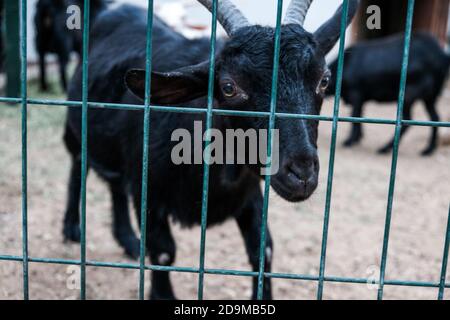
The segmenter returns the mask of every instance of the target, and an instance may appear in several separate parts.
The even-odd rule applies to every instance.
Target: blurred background
[[[209,35],[210,15],[195,0],[154,0],[155,12],[164,19],[167,23],[186,36],[192,38]],[[365,12],[361,10],[352,28],[347,33],[347,46],[358,41],[383,37],[403,31],[404,29],[407,0],[396,1],[380,0],[362,0],[362,7],[366,8],[370,5],[376,5],[380,7],[383,13],[381,17],[383,28],[379,30],[368,30],[365,26]],[[441,42],[446,48],[450,27],[448,23],[449,13],[449,0],[417,0],[415,7],[414,29],[432,32]],[[272,0],[259,0],[257,10],[255,6],[255,1],[249,0],[238,0],[237,2],[244,13],[252,22],[274,26],[276,18],[276,2]],[[314,31],[324,21],[332,15],[341,2],[340,0],[314,1],[305,22],[305,30]],[[28,17],[28,61],[31,68],[37,65],[38,59],[35,43],[35,28],[34,19],[38,0],[28,0]],[[118,5],[125,3],[137,5],[146,8],[149,2],[145,0],[115,0],[114,4]],[[46,58],[51,66],[55,61],[55,55],[49,54]],[[13,96],[17,95],[18,89],[13,87],[8,95]],[[337,55],[337,47],[329,54],[329,60]],[[13,54],[17,55],[18,49],[18,44],[11,48]],[[224,32],[219,24],[219,36],[224,36]],[[0,84],[5,82],[3,73],[0,77]],[[16,76],[13,80],[17,86],[18,80]],[[8,44],[3,48],[7,52]],[[284,5],[285,12],[288,5]],[[5,18],[2,23],[5,27]]]
[[[187,36],[194,37],[201,35],[206,35],[210,32],[206,29],[210,23],[210,15],[195,0],[154,0],[155,12],[172,26]],[[450,30],[447,23],[449,15],[448,0],[416,0],[415,28],[431,31],[444,43]],[[362,6],[366,8],[370,5],[379,5],[382,10],[383,28],[379,31],[364,32],[368,29],[356,26],[353,32],[359,34],[358,39],[380,37],[399,32],[404,30],[405,16],[407,1],[403,0],[391,1],[387,0],[363,0]],[[237,0],[235,2],[248,18],[253,22],[265,25],[274,25],[276,18],[276,2],[272,0],[257,0],[259,6],[255,8],[255,0]],[[337,0],[320,1],[313,2],[305,23],[305,30],[314,31],[320,24],[331,16],[342,1]],[[29,34],[34,35],[33,22],[37,0],[29,0],[28,20]],[[28,37],[29,61],[37,61],[37,55],[34,49],[33,37]],[[138,5],[147,8],[148,0],[115,0],[116,3],[125,3]],[[188,26],[204,26],[206,30],[198,31]],[[224,35],[223,29],[219,26],[220,34]],[[287,9],[286,3],[283,12]]]
[[[340,147],[350,131],[350,124],[339,123],[329,235],[326,274],[332,276],[378,279],[390,173],[391,155],[377,155],[376,150],[392,138],[395,127],[388,125],[365,125],[365,136],[361,145],[351,149]],[[445,229],[450,201],[450,129],[442,129],[438,150],[431,157],[421,157],[420,152],[429,140],[430,128],[414,126],[401,143],[386,279],[439,282]],[[61,231],[70,161],[62,141],[66,107],[29,106],[29,167],[29,250],[32,257],[79,259],[79,244],[63,243]],[[309,201],[299,204],[287,203],[271,191],[269,218],[275,245],[273,272],[318,275],[319,267],[331,132],[331,123],[322,122],[319,131],[321,170],[319,189]],[[0,104],[0,254],[21,255],[21,177],[20,110],[17,106]],[[88,179],[87,210],[88,214],[87,233],[88,259],[109,262],[135,262],[127,259],[111,235],[111,201],[105,184],[92,172]],[[347,33],[347,45],[368,39],[383,37],[403,31],[407,0],[364,0],[357,18]],[[206,268],[250,270],[239,231],[234,221],[207,231]],[[194,0],[155,0],[155,13],[187,37],[195,38],[209,35],[210,14]],[[133,270],[111,269],[89,267],[87,273],[87,293],[89,299],[135,299],[137,295],[138,272]],[[30,298],[35,299],[76,299],[79,292],[67,285],[72,271],[65,266],[30,263]],[[65,99],[57,70],[57,59],[52,53],[47,56],[49,89],[44,93],[40,88],[38,78],[38,57],[36,49],[34,20],[36,0],[28,2],[28,89],[30,98]],[[430,31],[445,49],[448,45],[449,0],[417,0],[414,29]],[[241,277],[205,275],[205,299],[247,299],[251,294],[251,279]],[[178,246],[176,265],[186,267],[198,266],[200,229],[185,230],[174,224],[174,233]],[[22,273],[20,263],[0,261],[0,299],[21,299]],[[317,282],[275,279],[273,284],[275,299],[316,299]],[[325,299],[376,299],[377,290],[365,284],[325,283]],[[275,25],[276,0],[234,0],[252,22]],[[317,0],[313,4],[305,24],[307,31],[313,31],[332,15],[342,1],[338,0]],[[385,299],[435,299],[438,291],[434,288],[386,286]],[[177,297],[195,299],[197,292],[197,274],[172,273]],[[365,116],[370,118],[396,119],[396,103],[382,104],[367,103]],[[382,30],[368,31],[365,26],[367,5],[378,4],[382,10]],[[437,107],[443,121],[450,121],[450,89],[447,82]],[[414,111],[414,120],[430,120],[419,102]],[[332,115],[334,101],[330,98],[324,102],[323,115]],[[133,3],[145,7],[146,0],[116,0],[117,3]],[[343,116],[350,116],[350,109],[342,102],[339,113]],[[6,80],[4,72],[0,77],[0,89],[4,97]],[[68,68],[71,75],[78,58],[74,53]],[[335,48],[328,59],[337,56]]]

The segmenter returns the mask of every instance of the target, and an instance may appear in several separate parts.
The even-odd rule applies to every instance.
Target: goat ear
[[[340,30],[341,22],[343,14],[343,6],[341,5],[333,16],[317,30],[314,34],[315,37],[318,42],[320,47],[324,54],[328,54],[334,46],[338,40],[340,36]],[[359,0],[349,0],[349,7],[347,19],[347,27],[351,22],[356,13],[359,6]]]
[[[208,88],[208,69],[209,63],[202,63],[198,65],[186,67],[170,72],[152,72],[151,95],[151,101],[153,104],[168,105],[175,105],[185,103],[206,95]],[[126,75],[125,80],[127,87],[137,96],[143,100],[145,97],[145,70],[130,70]]]
[[[135,95],[143,100],[145,99],[145,78],[146,74],[145,70],[139,69],[132,69],[127,72],[125,76],[125,83],[128,89]]]

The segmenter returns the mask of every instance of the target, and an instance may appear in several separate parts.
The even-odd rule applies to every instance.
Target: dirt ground
[[[340,147],[350,127],[342,122],[339,127],[326,268],[327,276],[376,278],[381,254],[390,169],[391,157],[377,155],[375,151],[393,136],[393,127],[384,125],[365,125],[365,137],[361,145],[350,150]],[[419,153],[426,146],[430,133],[430,128],[415,127],[410,130],[401,144],[386,278],[391,279],[435,282],[439,280],[445,230],[450,200],[450,146],[443,143],[432,157],[422,158]],[[65,108],[29,106],[29,187],[29,249],[31,257],[79,259],[79,245],[63,243],[61,232],[62,219],[65,206],[69,159],[61,141]],[[299,204],[290,204],[271,192],[269,220],[275,245],[273,272],[317,275],[319,267],[331,129],[330,123],[323,122],[320,128],[320,150],[321,166],[320,187],[309,201]],[[21,194],[20,113],[16,107],[0,105],[0,254],[21,255]],[[94,173],[88,177],[87,255],[90,260],[113,262],[129,262],[113,239],[111,233],[110,201],[108,191]],[[206,268],[249,270],[242,240],[234,221],[207,231]],[[138,271],[89,267],[87,273],[87,294],[89,299],[133,299],[137,297]],[[73,268],[66,266],[30,263],[30,298],[35,299],[77,299],[78,292],[68,285]],[[247,299],[251,293],[251,279],[240,277],[207,275],[205,279],[205,299]],[[199,260],[199,242],[200,229],[184,230],[174,225],[174,234],[178,242],[177,266],[197,267]],[[21,263],[0,261],[0,299],[19,299],[23,296]],[[275,299],[315,299],[317,290],[317,281],[273,280]],[[325,299],[376,299],[376,290],[366,284],[325,283]],[[436,299],[438,289],[385,286],[385,299]],[[185,273],[171,273],[178,298],[196,299],[198,275]],[[372,104],[367,106],[367,116],[394,119],[395,106],[379,106]],[[446,90],[439,104],[439,112],[445,120],[450,121],[450,89]],[[30,97],[60,98],[62,93],[56,92],[49,96],[36,93],[35,84],[30,83]],[[415,119],[427,119],[420,104],[415,107]],[[327,101],[323,109],[325,114],[332,114],[332,101]],[[442,137],[450,138],[450,131],[441,129]],[[349,109],[342,105],[341,114],[348,115]],[[148,273],[146,284],[150,286]]]

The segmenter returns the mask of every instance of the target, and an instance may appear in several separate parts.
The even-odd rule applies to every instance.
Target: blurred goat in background
[[[84,5],[84,0],[40,0],[37,2],[35,19],[36,35],[35,42],[37,51],[39,56],[40,74],[40,87],[42,91],[48,91],[48,86],[46,76],[46,64],[45,59],[47,54],[51,53],[56,54],[58,59],[61,84],[65,91],[67,88],[67,73],[66,75],[67,66],[70,60],[70,56],[72,52],[81,53],[82,45],[82,35],[81,30],[69,30],[66,24],[68,17],[67,8],[72,5],[78,5],[82,12]],[[109,1],[103,0],[90,0],[91,8],[90,13],[90,20],[95,19],[99,12],[104,9]]]
[[[3,70],[4,53],[3,36],[3,32],[4,26],[3,28],[4,20],[4,4],[3,0],[0,0],[0,72],[4,71]]]
[[[351,105],[353,109],[352,116],[359,118],[363,116],[363,106],[365,102],[372,100],[379,102],[393,102],[398,100],[403,55],[404,35],[397,35],[386,38],[359,43],[345,50],[345,60],[342,87],[342,97],[346,103]],[[426,110],[432,121],[441,121],[436,109],[436,103],[442,92],[447,76],[450,63],[450,57],[444,51],[435,37],[427,33],[419,32],[412,35],[406,91],[403,114],[403,120],[412,120],[412,107],[415,102],[421,100],[425,103]],[[343,145],[350,147],[360,142],[363,136],[362,123],[353,123],[352,132]],[[427,147],[421,155],[431,155],[435,150],[438,144],[438,127],[432,127],[432,135]],[[335,88],[338,63],[336,59],[330,66],[333,76],[328,91],[330,95],[335,93]],[[387,153],[391,151],[394,142],[393,140],[378,151],[381,153]],[[404,124],[401,131],[401,138],[410,127]]]

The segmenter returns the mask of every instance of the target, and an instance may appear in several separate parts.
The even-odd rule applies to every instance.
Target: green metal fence
[[[396,120],[365,118],[341,117],[339,113],[344,57],[344,51],[347,13],[342,17],[337,82],[333,116],[317,116],[302,114],[276,113],[277,87],[280,49],[281,20],[283,0],[278,0],[275,39],[270,112],[257,112],[217,109],[213,109],[213,99],[214,59],[216,48],[217,8],[217,0],[213,1],[210,55],[208,102],[207,108],[170,107],[150,105],[150,95],[152,60],[152,50],[153,0],[149,0],[147,37],[146,72],[146,93],[144,105],[98,103],[88,101],[88,60],[90,0],[85,0],[82,63],[82,102],[29,99],[27,95],[27,0],[21,0],[21,23],[20,40],[21,62],[21,98],[0,98],[0,102],[21,104],[22,132],[22,256],[0,255],[0,260],[22,262],[23,266],[23,298],[29,299],[29,277],[28,268],[30,263],[70,265],[81,266],[81,282],[80,299],[86,299],[86,267],[93,267],[117,268],[139,270],[139,298],[144,299],[145,271],[150,270],[170,272],[198,273],[198,299],[203,299],[204,275],[208,274],[237,276],[258,278],[258,299],[262,298],[264,279],[270,278],[313,281],[318,282],[317,299],[322,299],[324,282],[351,283],[359,284],[370,283],[371,279],[328,276],[325,271],[328,230],[331,208],[334,166],[338,125],[341,122],[386,124],[395,126],[395,141],[392,155],[392,159],[380,269],[380,276],[377,282],[378,288],[378,299],[382,300],[384,285],[437,288],[439,299],[443,299],[445,288],[450,288],[450,283],[446,282],[446,273],[450,242],[450,211],[445,237],[440,280],[429,282],[402,280],[389,280],[385,277],[395,186],[400,134],[402,126],[450,127],[450,122],[415,121],[402,119],[414,7],[414,0],[408,0],[407,19],[405,30],[405,40]],[[292,118],[332,122],[332,130],[324,220],[319,275],[265,272],[264,268],[267,219],[268,215],[270,184],[270,175],[266,175],[265,179],[260,250],[260,266],[257,272],[237,270],[215,269],[206,268],[205,261],[206,226],[208,209],[209,170],[208,159],[205,160],[202,204],[200,253],[198,267],[184,267],[149,265],[145,263],[146,221],[148,180],[149,142],[151,114],[152,110],[181,113],[206,113],[207,129],[211,128],[213,115],[251,117],[263,117],[268,119],[270,128],[274,128],[276,118]],[[140,260],[138,264],[91,261],[86,259],[86,184],[87,162],[87,116],[89,108],[118,108],[130,110],[144,110],[143,168],[142,181],[142,206]],[[81,231],[80,260],[38,258],[29,256],[28,248],[27,181],[27,111],[28,105],[40,106],[44,105],[76,107],[82,109],[82,166]],[[269,129],[268,157],[271,161],[272,136]],[[343,11],[348,12],[349,0],[343,0]],[[211,136],[207,136],[205,149],[209,148]]]

